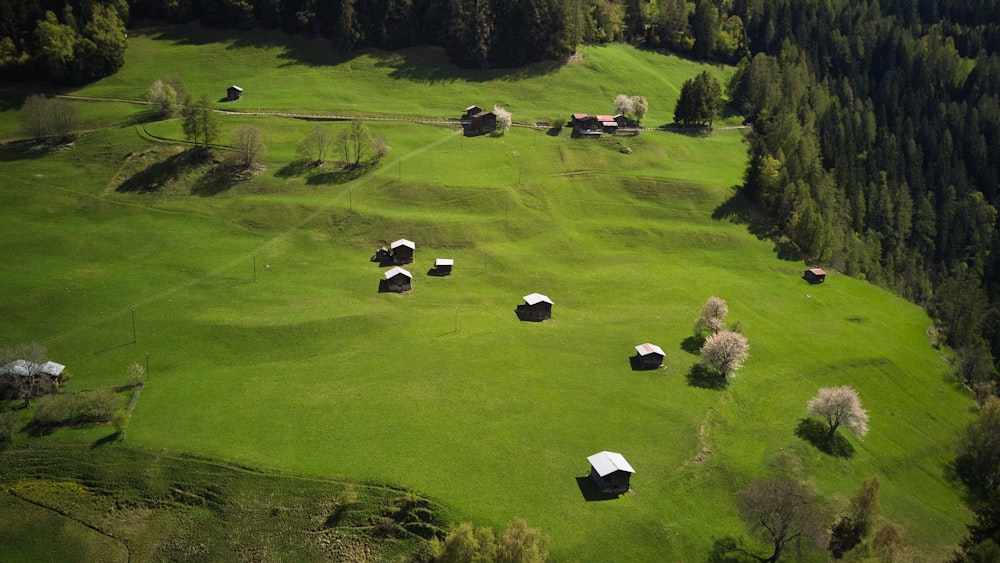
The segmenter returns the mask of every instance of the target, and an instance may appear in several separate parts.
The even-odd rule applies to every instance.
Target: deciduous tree
[[[811,414],[817,415],[825,419],[829,427],[828,438],[832,438],[838,427],[842,425],[851,430],[861,439],[868,433],[868,413],[862,406],[856,391],[851,386],[837,386],[839,387],[820,388],[818,394],[808,402],[807,411]]]
[[[493,112],[496,116],[497,123],[496,126],[496,130],[497,134],[502,135],[506,133],[510,128],[512,124],[512,117],[510,112],[501,106],[494,106]]]
[[[725,328],[725,319],[728,312],[728,306],[725,300],[715,296],[709,297],[704,305],[700,316],[696,321],[694,325],[694,331],[696,336],[700,336],[707,332],[714,334],[718,333]]]
[[[265,147],[263,143],[258,128],[249,125],[243,124],[236,127],[234,131],[234,144],[236,151],[238,163],[245,168],[251,168],[262,158],[265,151]]]
[[[316,125],[311,131],[299,144],[298,149],[298,153],[311,161],[316,165],[324,163],[331,147],[335,140],[327,127],[320,125]]]
[[[48,139],[63,140],[69,139],[77,125],[78,115],[73,105],[63,100],[49,98],[39,93],[28,97],[21,109],[20,115],[23,131],[28,135],[40,142]]]
[[[702,364],[719,371],[727,378],[731,377],[737,371],[742,368],[744,362],[749,356],[749,346],[745,336],[736,332],[723,330],[708,337],[702,346],[700,353]]]
[[[146,96],[147,101],[154,105],[161,117],[169,117],[175,114],[178,108],[178,98],[177,93],[173,87],[169,84],[158,78],[152,85]]]
[[[777,562],[788,546],[793,544],[799,547],[820,546],[823,539],[823,527],[821,515],[814,502],[814,495],[800,482],[784,477],[776,477],[754,481],[741,492],[738,508],[740,516],[748,525],[752,532],[771,544],[772,550],[770,555],[757,558],[762,562]]]

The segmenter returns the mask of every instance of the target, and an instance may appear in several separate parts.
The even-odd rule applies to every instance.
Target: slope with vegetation
[[[367,125],[393,148],[380,165],[356,173],[331,161],[319,167],[296,152],[317,123],[271,115],[221,114],[218,140],[225,146],[239,126],[254,125],[268,149],[261,169],[248,179],[211,176],[228,151],[216,146],[207,159],[190,159],[180,117],[155,122],[153,109],[114,102],[76,102],[86,133],[57,151],[22,142],[3,145],[2,256],[18,273],[0,279],[3,342],[41,341],[76,373],[64,392],[118,384],[122,366],[141,361],[150,368],[123,444],[108,439],[110,427],[62,428],[38,437],[18,432],[5,456],[37,456],[32,478],[55,483],[85,483],[81,475],[51,467],[46,458],[81,446],[143,472],[151,452],[179,452],[301,474],[399,485],[445,506],[449,524],[470,520],[498,530],[518,517],[550,537],[549,548],[557,559],[584,560],[598,552],[633,561],[699,559],[733,546],[763,555],[768,547],[741,522],[740,491],[776,473],[805,484],[831,527],[849,508],[851,493],[872,477],[880,481],[881,517],[905,530],[905,559],[936,562],[952,553],[970,518],[948,468],[952,442],[969,420],[971,401],[953,377],[946,349],[934,349],[925,312],[863,281],[833,274],[819,287],[804,284],[801,263],[776,258],[788,249],[746,233],[747,202],[735,193],[747,160],[740,132],[693,135],[648,131],[637,136],[574,141],[567,131],[515,128],[502,137],[462,137],[455,126],[373,121]],[[123,71],[74,93],[137,100],[158,78],[179,74],[191,93],[216,92],[237,80],[218,69],[254,68],[258,83],[224,109],[379,113],[391,98],[399,114],[455,115],[469,102],[501,104],[525,121],[607,110],[622,91],[649,99],[648,123],[667,123],[684,82],[703,70],[694,63],[621,46],[593,48],[583,59],[511,72],[461,72],[430,51],[366,52],[348,60],[309,51],[304,40],[256,31],[233,37],[184,26],[133,35]],[[832,451],[811,432],[806,408],[818,389],[847,385],[856,390],[870,416],[864,441],[844,437]],[[720,377],[697,354],[704,338],[690,330],[707,297],[726,300],[725,327],[745,337],[750,353],[737,377]],[[600,502],[588,494],[586,456],[600,450],[622,451],[636,468],[633,493]],[[383,270],[369,260],[373,249],[404,236],[417,242],[414,290],[402,296],[377,293]],[[551,321],[521,324],[513,312],[521,297],[536,290],[555,300]],[[633,372],[627,358],[641,341],[657,343],[667,352],[663,370]],[[422,268],[439,256],[455,258],[455,273],[447,278],[426,277]],[[115,491],[120,481],[99,475],[88,483]],[[79,517],[91,524],[109,516],[102,508]],[[0,131],[10,131],[14,110],[0,113]],[[210,520],[211,507],[196,507],[189,518]],[[324,123],[335,137],[351,123]],[[3,473],[6,488],[26,476]],[[807,560],[825,560],[820,549],[806,553]]]

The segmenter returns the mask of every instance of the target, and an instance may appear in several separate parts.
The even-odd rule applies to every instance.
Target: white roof
[[[448,265],[453,265],[454,263],[454,259],[446,258],[437,258],[435,261],[435,265],[439,266]]]
[[[407,239],[400,239],[391,243],[390,248],[394,249],[400,246],[406,246],[412,249],[415,249],[415,243]]]
[[[524,301],[529,305],[534,305],[540,302],[546,302],[550,304],[554,304],[547,296],[537,293],[533,293],[523,297]]]
[[[629,473],[636,473],[632,467],[620,453],[603,451],[592,455],[587,458],[591,465],[601,477],[605,476],[616,471],[625,471]]]
[[[48,361],[39,368],[39,372],[53,376],[58,376],[62,373],[66,366],[52,361]]]
[[[22,376],[29,376],[38,371],[39,365],[24,359],[17,359],[1,367],[0,368],[0,374],[10,374]]]
[[[240,87],[236,85],[233,85],[230,87],[238,91],[242,91],[244,90]]]
[[[654,344],[649,343],[645,343],[640,345],[635,346],[636,351],[643,356],[655,353],[665,357],[663,350],[658,346]]]
[[[400,267],[394,267],[385,272],[385,278],[390,279],[395,276],[401,274],[407,277],[412,279],[412,274],[408,271]]]

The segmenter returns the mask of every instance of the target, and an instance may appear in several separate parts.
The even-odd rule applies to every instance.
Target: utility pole
[[[134,309],[134,305],[130,306],[131,317],[131,321],[133,337],[133,344],[137,342],[136,336],[135,313]]]

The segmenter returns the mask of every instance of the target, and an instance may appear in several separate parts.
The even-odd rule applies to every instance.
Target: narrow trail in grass
[[[16,498],[24,502],[53,513],[63,518],[70,520],[79,524],[120,544],[125,548],[128,563],[132,562],[132,551],[127,541],[99,527],[60,509],[24,496],[13,490],[8,488],[7,493]]]
[[[100,316],[67,331],[44,340],[45,345],[76,334],[120,315],[129,314],[134,309],[160,301],[182,290],[213,277],[237,264],[253,258],[255,254],[283,240],[289,235],[315,219],[331,207],[346,194],[371,182],[377,177],[376,171],[345,184],[342,189],[328,198],[325,203],[318,205],[314,211],[283,231],[245,253],[198,276],[165,289],[162,291]],[[455,130],[386,164],[383,169],[387,169],[425,153],[448,141],[456,134],[460,134],[462,130]]]

